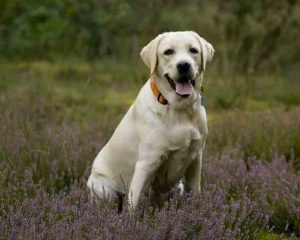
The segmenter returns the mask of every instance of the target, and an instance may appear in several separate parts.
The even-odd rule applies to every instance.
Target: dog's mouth
[[[179,81],[175,81],[171,78],[170,78],[168,74],[165,74],[165,76],[168,81],[170,85],[176,92],[179,96],[184,97],[184,98],[189,96],[192,94],[194,85],[195,85],[195,80],[185,77],[179,79]]]

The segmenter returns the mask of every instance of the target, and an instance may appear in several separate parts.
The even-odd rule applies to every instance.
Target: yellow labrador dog
[[[180,181],[184,181],[187,188],[196,194],[200,191],[202,160],[202,153],[208,131],[207,126],[205,109],[201,104],[201,97],[199,93],[207,63],[212,60],[214,53],[214,47],[195,32],[189,31],[183,32],[168,32],[159,35],[143,48],[140,54],[143,61],[150,68],[151,76],[139,93],[135,101],[119,124],[110,140],[100,152],[93,163],[92,171],[87,184],[90,189],[100,197],[116,198],[121,194],[128,194],[130,208],[135,209],[138,205],[141,196],[153,183],[161,189],[168,189]]]

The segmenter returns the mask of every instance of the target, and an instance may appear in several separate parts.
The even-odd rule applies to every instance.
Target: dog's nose
[[[177,68],[178,72],[182,74],[190,72],[189,71],[191,66],[190,63],[186,62],[180,62],[177,64]]]

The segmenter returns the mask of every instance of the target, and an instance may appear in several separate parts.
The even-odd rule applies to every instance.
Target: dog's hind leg
[[[97,174],[91,174],[91,175],[88,180],[87,185],[90,190],[92,195],[96,194],[98,196],[101,198],[104,198],[110,201],[116,201],[114,200],[118,199],[118,192],[114,189],[112,185],[104,176]]]

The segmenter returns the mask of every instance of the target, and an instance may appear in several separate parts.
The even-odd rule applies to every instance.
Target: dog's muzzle
[[[168,74],[165,74],[165,76],[170,85],[175,91],[178,95],[185,98],[185,97],[189,97],[193,92],[195,83],[195,79],[192,79],[190,75],[191,74],[184,74],[180,76],[179,77],[177,81],[173,80]]]

